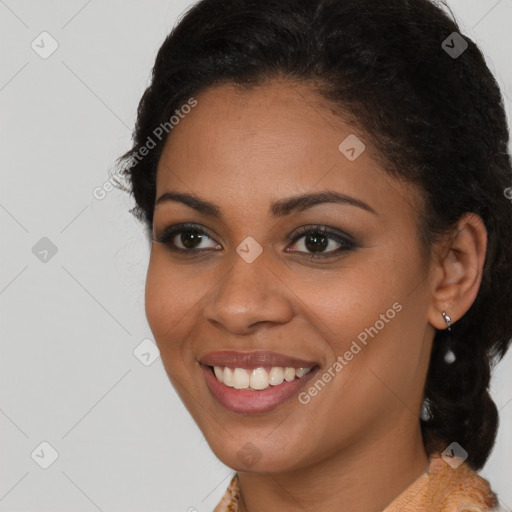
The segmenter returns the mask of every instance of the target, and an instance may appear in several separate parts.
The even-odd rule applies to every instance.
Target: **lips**
[[[218,352],[211,352],[202,357],[199,361],[203,364],[209,366],[225,366],[235,368],[243,368],[250,370],[261,367],[283,367],[306,368],[317,366],[318,362],[305,360],[268,351],[239,352],[233,351],[220,351]]]
[[[214,399],[226,409],[232,412],[246,414],[266,413],[295,397],[320,369],[316,361],[310,361],[267,351],[240,352],[230,351],[221,352],[211,352],[200,358],[201,368],[210,392]],[[291,370],[295,368],[309,371],[298,373],[292,377],[283,379],[282,374],[276,385],[269,385],[254,389],[238,389],[237,382],[224,382],[216,376],[222,368],[226,370],[232,368],[237,372],[246,373],[259,373],[255,369],[278,370],[285,368]]]

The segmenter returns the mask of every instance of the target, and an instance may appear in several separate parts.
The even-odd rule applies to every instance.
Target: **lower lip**
[[[210,366],[201,365],[206,379],[207,384],[212,394],[217,401],[227,409],[233,412],[247,414],[265,413],[274,409],[296,395],[317,372],[319,368],[315,368],[301,378],[289,382],[285,381],[281,384],[277,386],[270,386],[266,389],[261,391],[254,391],[243,389],[240,390],[227,386],[219,381],[214,374]]]

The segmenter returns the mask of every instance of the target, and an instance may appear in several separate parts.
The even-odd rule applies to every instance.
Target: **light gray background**
[[[1,245],[0,284],[1,332],[0,383],[0,511],[188,511],[211,511],[226,488],[232,471],[217,460],[172,389],[159,358],[146,367],[148,356],[136,357],[133,350],[152,335],[144,315],[144,283],[149,251],[142,228],[128,212],[133,203],[128,195],[113,189],[101,201],[93,196],[93,190],[107,182],[114,160],[129,148],[137,104],[147,84],[157,50],[180,15],[193,2],[162,0],[139,1],[99,0],[46,1],[0,0],[0,121],[1,175],[0,198]],[[467,34],[480,44],[507,97],[507,110],[510,120],[512,91],[512,0],[455,0],[449,2]],[[500,409],[501,423],[497,444],[483,472],[509,511],[512,503],[512,352],[497,369],[493,381],[493,395]],[[60,46],[45,60],[30,47],[33,40],[48,51],[51,42],[37,37],[47,30]],[[34,254],[32,248],[45,236],[57,247],[56,255]],[[58,452],[58,458],[45,470],[40,465],[51,461],[51,448],[40,443],[47,442]]]

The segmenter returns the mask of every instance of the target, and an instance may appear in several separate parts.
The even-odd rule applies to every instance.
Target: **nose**
[[[276,272],[265,259],[264,253],[251,263],[248,263],[237,254],[234,255],[232,268],[220,279],[204,307],[203,311],[205,319],[215,325],[235,334],[248,334],[252,332],[257,324],[283,324],[289,321],[293,315],[292,298],[293,294]]]

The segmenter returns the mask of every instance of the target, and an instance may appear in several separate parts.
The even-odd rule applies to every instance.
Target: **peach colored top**
[[[389,504],[383,512],[492,512],[498,510],[498,501],[496,496],[491,490],[489,483],[481,477],[464,462],[455,469],[450,465],[438,454],[433,454],[430,459],[430,468]],[[238,508],[239,492],[238,478],[235,473],[222,499],[213,512],[237,512]]]

